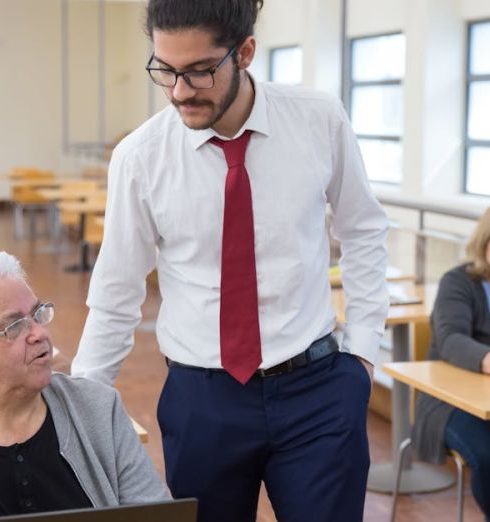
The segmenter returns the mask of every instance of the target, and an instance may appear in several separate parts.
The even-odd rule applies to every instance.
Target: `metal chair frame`
[[[463,522],[464,496],[464,468],[466,464],[463,458],[455,450],[449,450],[448,455],[452,458],[455,463],[457,472],[457,522]],[[392,504],[390,518],[390,522],[395,522],[396,508],[399,493],[403,460],[408,449],[411,445],[411,439],[407,438],[400,444],[396,466],[395,477],[395,481],[392,499]]]

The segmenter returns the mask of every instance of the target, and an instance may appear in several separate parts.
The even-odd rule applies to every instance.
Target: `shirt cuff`
[[[375,331],[371,328],[361,325],[347,325],[344,330],[341,348],[341,352],[347,352],[362,358],[374,365],[376,361],[382,337],[382,334]]]

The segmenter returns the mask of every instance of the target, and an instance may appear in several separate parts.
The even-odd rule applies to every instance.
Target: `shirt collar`
[[[236,134],[235,137],[240,136],[245,130],[249,130],[269,136],[269,122],[267,108],[267,102],[262,84],[258,82],[248,73],[253,84],[255,93],[253,106],[250,115],[243,125]],[[192,130],[185,126],[185,134],[194,149],[196,150],[209,141],[212,137],[216,136],[221,137],[212,128],[201,130]]]

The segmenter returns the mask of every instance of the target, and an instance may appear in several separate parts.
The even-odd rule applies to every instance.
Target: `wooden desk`
[[[24,179],[20,178],[12,180],[10,185],[12,190],[19,188],[29,188],[34,190],[41,189],[59,189],[70,185],[80,180],[80,178],[72,178],[65,176],[60,177],[40,177],[39,179],[33,178],[28,178]]]
[[[417,304],[398,305],[390,306],[385,324],[391,327],[393,335],[392,357],[393,361],[408,361],[410,357],[410,324],[429,321],[430,314],[438,286],[434,284],[424,285],[416,285],[412,283],[397,283],[407,294],[419,298],[421,302]],[[395,474],[395,464],[397,460],[398,449],[402,441],[409,437],[410,429],[409,409],[410,393],[408,386],[395,380],[393,384],[391,405],[392,431],[392,461],[371,465],[368,480],[368,490],[387,494],[392,492]],[[419,493],[442,489],[453,482],[453,477],[437,467],[422,463],[412,463],[408,457],[404,463],[401,482],[400,493]],[[332,302],[337,314],[337,321],[345,323],[345,296],[342,289],[333,289],[332,294]]]
[[[145,443],[147,443],[149,439],[147,431],[132,418],[131,419],[132,423],[135,430],[138,435],[140,442]]]
[[[70,187],[69,185],[63,186],[64,185],[58,187],[42,188],[38,188],[35,192],[48,201],[77,201],[86,199],[95,193],[99,192],[100,190],[96,188],[84,188]]]
[[[461,369],[443,361],[414,361],[416,362],[389,363],[383,364],[383,370],[396,379],[416,389],[428,394],[484,420],[490,420],[490,376]]]

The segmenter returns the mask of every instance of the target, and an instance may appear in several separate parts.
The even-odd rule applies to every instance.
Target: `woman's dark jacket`
[[[441,279],[431,318],[432,339],[428,359],[433,360],[443,360],[456,366],[475,372],[481,372],[481,360],[490,350],[490,312],[484,288],[481,280],[472,278],[466,271],[466,265],[461,265],[447,272]],[[415,422],[412,432],[412,441],[420,458],[429,462],[440,463],[444,462],[446,453],[444,442],[445,427],[454,408],[446,403],[420,392],[417,404]]]

